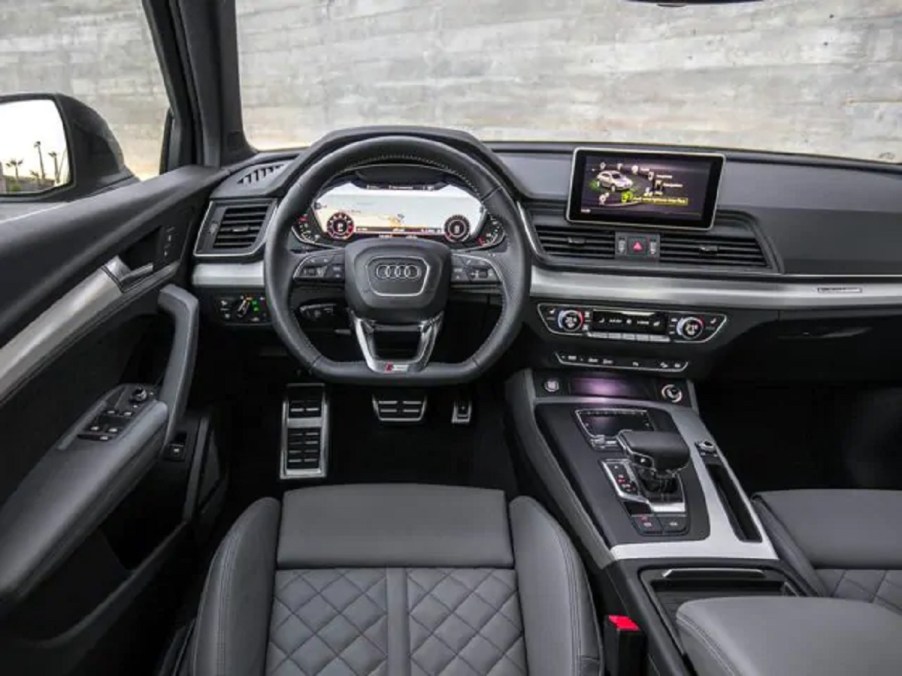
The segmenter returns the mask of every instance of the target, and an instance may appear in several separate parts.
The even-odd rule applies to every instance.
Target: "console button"
[[[686,531],[688,527],[688,517],[684,514],[676,514],[674,515],[659,515],[658,519],[665,533],[681,533]]]
[[[582,312],[572,309],[566,309],[568,310],[563,310],[558,314],[557,321],[558,327],[562,330],[568,332],[577,332],[584,326],[584,318]]]
[[[560,381],[556,378],[549,378],[544,381],[543,386],[546,392],[551,393],[556,393],[561,390],[561,385]]]
[[[679,337],[688,341],[695,341],[702,337],[705,327],[705,322],[701,318],[694,316],[687,316],[679,319],[676,325],[676,332]]]
[[[662,531],[662,527],[658,518],[653,515],[638,515],[631,517],[634,525],[639,532],[643,534],[660,534]]]

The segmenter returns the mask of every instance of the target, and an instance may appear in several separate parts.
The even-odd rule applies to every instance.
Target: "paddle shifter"
[[[676,478],[677,472],[687,466],[690,460],[690,449],[678,433],[670,432],[623,430],[618,434],[618,439],[639,480],[643,493],[651,500],[665,500],[680,490]]]

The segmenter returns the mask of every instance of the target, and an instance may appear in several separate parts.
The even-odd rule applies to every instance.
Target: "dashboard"
[[[299,241],[316,246],[342,246],[350,242],[367,238],[428,238],[442,241],[454,249],[486,248],[498,244],[504,236],[502,225],[488,213],[471,193],[456,185],[443,181],[416,183],[369,182],[355,178],[349,178],[329,187],[318,197],[310,211],[297,217],[294,232]]]
[[[294,234],[302,251],[341,247],[360,238],[428,237],[458,249],[500,246],[507,226],[525,229],[532,257],[531,308],[524,320],[535,343],[535,359],[546,365],[642,371],[703,378],[729,350],[750,346],[768,356],[747,360],[759,370],[814,367],[817,360],[829,359],[838,375],[875,376],[891,372],[897,360],[888,353],[902,329],[902,168],[893,165],[729,151],[713,152],[691,149],[507,142],[485,145],[463,133],[435,129],[429,133],[478,159],[494,171],[520,206],[520,222],[500,224],[465,187],[434,167],[408,167],[398,176],[371,174],[341,177],[324,191],[307,214],[298,214]],[[192,279],[209,312],[223,324],[243,324],[229,304],[237,298],[265,313],[261,257],[267,221],[311,152],[264,154],[239,168],[212,193],[210,208],[199,233]],[[261,212],[260,233],[241,250],[216,250],[214,227],[222,209],[254,204]],[[334,318],[333,299],[310,293],[297,302],[308,304],[300,316]],[[377,132],[363,129],[330,138],[331,143],[348,142]]]

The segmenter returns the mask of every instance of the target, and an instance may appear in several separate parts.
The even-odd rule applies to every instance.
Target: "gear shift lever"
[[[690,450],[679,434],[670,432],[630,431],[624,430],[617,436],[643,487],[649,493],[672,493],[676,473],[688,465],[690,458]]]

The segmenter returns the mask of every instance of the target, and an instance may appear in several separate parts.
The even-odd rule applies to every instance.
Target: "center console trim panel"
[[[693,408],[670,404],[629,399],[614,399],[607,397],[575,396],[558,394],[546,395],[536,390],[532,370],[525,370],[512,377],[507,388],[526,388],[526,405],[522,411],[529,429],[520,430],[520,434],[527,432],[536,437],[521,444],[550,491],[566,514],[576,518],[574,525],[594,557],[602,567],[614,560],[639,559],[724,559],[778,561],[777,555],[745,494],[741,496],[763,538],[760,542],[743,542],[737,537],[697,448],[696,444],[713,438]],[[705,539],[688,541],[652,541],[609,546],[574,489],[539,428],[535,414],[536,406],[542,404],[568,404],[577,407],[609,407],[654,408],[667,413],[690,448],[690,462],[695,471],[707,505],[710,530]],[[737,479],[724,458],[724,468],[733,481]],[[508,396],[523,397],[522,392]],[[602,545],[603,551],[597,551],[598,544]]]

